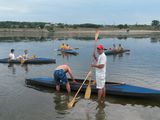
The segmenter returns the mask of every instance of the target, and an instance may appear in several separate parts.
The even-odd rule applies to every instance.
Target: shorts
[[[96,77],[96,87],[97,89],[101,89],[105,87],[105,78],[103,77]]]
[[[64,70],[62,69],[58,70],[55,70],[54,73],[54,77],[56,85],[65,84],[68,82],[67,76]]]

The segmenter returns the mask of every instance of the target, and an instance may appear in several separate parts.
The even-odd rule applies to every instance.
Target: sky
[[[0,0],[0,21],[10,21],[31,22],[44,22],[55,23],[76,24],[90,23],[97,24],[109,25],[128,24],[151,24],[152,20],[160,20],[160,0]]]

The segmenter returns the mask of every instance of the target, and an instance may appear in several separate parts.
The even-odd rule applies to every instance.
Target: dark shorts
[[[62,69],[58,70],[55,70],[54,73],[54,77],[56,84],[56,85],[65,84],[68,82],[67,76],[64,70]]]

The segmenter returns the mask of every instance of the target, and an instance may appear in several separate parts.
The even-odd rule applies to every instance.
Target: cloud
[[[5,13],[7,14],[12,13],[10,14],[15,13],[17,14],[22,13],[28,13],[29,11],[29,10],[23,7],[4,7],[0,6],[0,13],[3,14],[1,13],[5,14]]]

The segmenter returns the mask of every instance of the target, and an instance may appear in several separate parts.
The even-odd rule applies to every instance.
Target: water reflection
[[[26,36],[22,37],[18,37],[14,36],[12,37],[0,37],[0,42],[17,42],[24,41],[28,42],[33,41],[46,41],[47,38],[48,40],[52,38],[48,37],[41,36],[37,37],[24,37]]]
[[[150,41],[152,43],[156,43],[160,42],[160,38],[158,38],[152,37]]]
[[[16,69],[14,64],[13,63],[9,63],[8,66],[8,67],[12,72],[12,74],[16,74]]]
[[[14,63],[9,63],[8,66],[8,70],[9,68],[12,72],[12,74],[16,74],[16,66],[18,67],[22,67],[27,74],[29,72],[28,65],[27,64],[19,65],[15,65]]]
[[[125,52],[127,53],[120,53],[115,55],[111,55],[107,57],[109,58],[113,58],[112,59],[114,63],[117,59],[119,60],[126,56],[129,56],[130,54],[130,52]]]
[[[159,99],[154,99],[150,98],[152,99],[147,99],[147,100],[144,98],[145,99],[141,98],[135,98],[129,97],[115,96],[108,96],[106,99],[106,101],[112,104],[119,104],[124,106],[129,104],[133,106],[138,105],[140,105],[144,107],[152,106],[152,107],[156,106],[160,106]]]
[[[69,108],[67,108],[67,104],[69,101],[69,97],[68,93],[55,92],[55,96],[53,97],[53,101],[55,104],[55,109],[59,115],[60,113],[61,115],[66,114],[66,110]]]
[[[26,64],[24,64],[20,66],[26,71],[24,72],[28,73],[29,72],[28,65]]]
[[[106,114],[104,109],[106,105],[105,106],[105,102],[101,102],[103,103],[98,103],[98,105],[96,109],[97,109],[97,112],[95,116],[96,118],[96,120],[106,120],[107,118],[106,119]]]
[[[66,58],[68,60],[72,57],[77,56],[77,54],[71,54],[60,51],[61,52],[56,55],[58,56],[62,56],[62,58]]]

